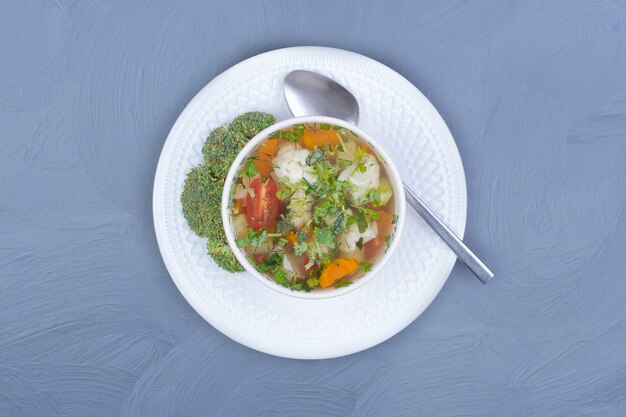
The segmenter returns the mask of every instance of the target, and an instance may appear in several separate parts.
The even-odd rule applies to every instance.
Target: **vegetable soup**
[[[237,245],[256,269],[277,283],[293,290],[309,291],[316,288],[341,287],[347,286],[367,272],[391,243],[397,219],[395,215],[395,191],[386,169],[386,164],[370,145],[348,129],[323,123],[310,124],[298,124],[269,135],[242,164],[236,176],[229,208]]]

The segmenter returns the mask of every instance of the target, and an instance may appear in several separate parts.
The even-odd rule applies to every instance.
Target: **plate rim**
[[[359,59],[380,66],[402,80],[406,81],[433,111],[432,115],[452,140],[448,145],[448,149],[458,165],[460,220],[457,233],[461,239],[464,235],[467,221],[467,186],[464,167],[457,145],[447,124],[437,109],[419,89],[401,74],[384,64],[367,56],[347,50],[322,46],[293,46],[263,52],[247,58],[228,68],[209,81],[187,104],[177,118],[169,132],[161,150],[155,172],[152,196],[153,223],[157,242],[161,256],[172,281],[188,303],[204,320],[227,337],[250,348],[275,356],[296,359],[324,359],[344,356],[371,348],[387,340],[400,332],[419,317],[431,304],[447,281],[456,262],[456,257],[443,270],[442,279],[432,286],[433,291],[421,300],[421,305],[414,315],[404,322],[397,321],[392,325],[376,333],[375,341],[371,343],[371,336],[357,346],[353,342],[350,347],[334,348],[332,353],[322,351],[296,355],[285,345],[280,346],[255,339],[242,333],[231,332],[227,325],[209,316],[203,307],[203,302],[192,288],[179,275],[184,271],[179,271],[173,255],[165,251],[165,242],[168,241],[164,225],[158,224],[163,215],[160,206],[163,202],[159,195],[161,185],[165,180],[165,160],[169,157],[174,140],[198,103],[202,101],[207,92],[227,76],[263,57],[288,53],[327,52],[335,54],[344,54],[353,59]],[[438,263],[444,262],[447,257],[441,256]]]

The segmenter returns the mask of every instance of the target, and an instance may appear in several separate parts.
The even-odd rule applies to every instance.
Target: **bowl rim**
[[[221,207],[222,222],[229,246],[244,269],[262,284],[281,294],[300,299],[325,299],[337,297],[354,291],[370,282],[385,265],[394,253],[400,241],[404,227],[406,214],[406,204],[403,183],[396,167],[391,158],[384,149],[372,136],[355,125],[340,119],[326,116],[305,116],[303,117],[293,117],[277,122],[263,130],[249,140],[236,157],[229,170],[223,187]],[[350,130],[363,140],[369,143],[385,162],[387,172],[393,185],[397,219],[394,236],[388,248],[375,263],[372,268],[351,285],[340,288],[317,289],[309,292],[292,290],[282,286],[260,272],[248,261],[243,252],[236,244],[232,221],[229,211],[230,198],[235,176],[238,172],[244,160],[263,141],[268,138],[270,134],[297,124],[304,123],[326,123],[339,126]]]

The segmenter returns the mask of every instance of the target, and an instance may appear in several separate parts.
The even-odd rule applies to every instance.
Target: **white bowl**
[[[393,254],[398,244],[404,227],[406,206],[404,191],[400,177],[390,157],[378,143],[368,134],[356,126],[342,120],[323,116],[308,116],[289,119],[276,123],[262,131],[250,140],[238,154],[229,170],[225,183],[222,198],[222,218],[226,236],[231,249],[244,268],[261,283],[278,292],[288,296],[309,299],[321,299],[339,296],[355,290],[366,284],[381,270]],[[371,270],[366,273],[347,287],[337,288],[332,287],[323,289],[318,288],[309,292],[301,291],[294,291],[278,284],[271,278],[257,271],[255,267],[249,262],[242,250],[236,244],[236,239],[229,209],[232,188],[235,182],[236,176],[246,158],[270,135],[275,132],[302,123],[325,123],[343,127],[350,130],[367,143],[382,157],[394,191],[396,223],[392,241],[386,251],[376,260]]]

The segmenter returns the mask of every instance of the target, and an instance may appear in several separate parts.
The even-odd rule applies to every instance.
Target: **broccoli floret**
[[[237,155],[247,142],[248,140],[242,133],[229,131],[225,125],[214,130],[207,139],[203,147],[202,151],[205,161],[211,172],[216,177],[221,178],[225,178],[232,163]]]
[[[199,165],[189,172],[185,181],[184,188],[181,198],[183,213],[187,221],[189,226],[198,236],[221,239],[224,235],[223,227],[221,217],[221,194],[223,186],[223,182],[216,179],[211,173],[206,165]]]
[[[199,236],[208,238],[207,247],[207,252],[221,268],[231,272],[240,272],[244,270],[228,246],[221,218],[221,199],[225,178],[236,156],[249,140],[258,133],[275,122],[274,116],[258,112],[252,112],[237,116],[230,125],[223,125],[213,130],[205,142],[202,151],[206,165],[197,166],[187,174],[181,199],[184,215],[190,228]]]
[[[273,115],[260,112],[249,112],[238,116],[231,122],[230,127],[231,131],[243,134],[246,138],[250,139],[252,138],[264,129],[275,123],[276,119]]]
[[[224,181],[214,178],[206,165],[199,165],[188,173],[181,199],[184,215],[191,229],[199,236],[208,238],[207,247],[208,252],[220,267],[230,272],[239,272],[244,270],[228,246],[221,217],[221,195]]]
[[[241,272],[245,270],[239,262],[224,239],[224,241],[215,241],[209,240],[207,244],[207,253],[211,256],[218,266],[227,271],[232,272]]]

